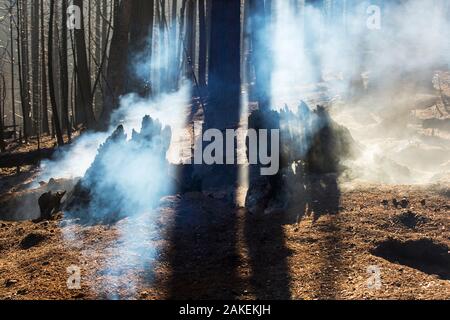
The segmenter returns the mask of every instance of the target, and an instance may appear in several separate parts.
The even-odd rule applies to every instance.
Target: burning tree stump
[[[84,177],[79,181],[66,204],[65,211],[71,215],[86,221],[93,222],[111,223],[140,211],[150,210],[158,202],[161,197],[169,192],[169,164],[165,157],[170,145],[172,133],[169,127],[163,128],[160,122],[147,116],[143,119],[140,133],[133,131],[131,138],[128,142],[123,126],[119,126],[99,149],[96,158]]]
[[[340,161],[353,157],[355,153],[355,143],[348,129],[337,124],[330,117],[326,109],[320,106],[313,112],[303,101],[295,113],[287,108],[278,113],[273,111],[266,113],[256,111],[249,117],[249,128],[256,129],[280,129],[280,164],[281,168],[278,174],[274,176],[261,176],[256,165],[250,169],[250,182],[246,202],[247,209],[254,214],[272,214],[280,212],[305,212],[314,206],[315,196],[311,196],[311,192],[323,192],[331,194],[337,193],[337,183],[330,182],[331,179],[324,179],[320,176],[327,175],[335,178],[344,169]],[[329,188],[318,188],[317,185],[324,185],[324,180]]]
[[[52,191],[48,191],[48,192],[43,194],[38,200],[41,216],[36,222],[47,220],[51,220],[53,214],[59,212],[61,208],[61,202],[63,198],[66,194],[66,192],[59,192],[53,193]]]

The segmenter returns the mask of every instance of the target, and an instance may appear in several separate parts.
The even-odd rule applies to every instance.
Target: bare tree
[[[53,62],[53,58],[54,42],[53,44],[54,36],[53,34],[54,30],[54,22],[55,4],[55,0],[50,0],[50,12],[48,34],[48,70],[49,88],[51,104],[52,108],[53,120],[53,124],[57,140],[58,145],[60,146],[64,145],[64,141],[60,124],[59,120],[55,87],[54,81]]]
[[[41,107],[42,113],[41,117],[42,123],[41,128],[42,132],[46,134],[50,134],[48,112],[48,97],[46,65],[46,55],[45,44],[46,38],[45,36],[46,32],[45,28],[44,9],[44,1],[40,1],[40,13],[41,17],[40,21],[41,25]]]
[[[74,31],[76,48],[76,70],[78,81],[79,95],[80,97],[85,118],[85,124],[89,129],[93,129],[95,125],[95,118],[93,110],[93,98],[89,66],[87,53],[85,31],[83,9],[82,9],[80,18],[81,28]],[[73,3],[80,8],[84,7],[84,0],[74,0]]]
[[[112,113],[118,106],[118,100],[120,95],[124,93],[125,85],[124,76],[127,72],[129,36],[130,23],[133,3],[133,1],[121,1],[115,9],[115,25],[110,47],[110,52],[107,71],[106,87],[106,91],[104,99],[103,108],[100,120],[100,128],[105,129],[109,123],[110,117]]]
[[[198,0],[199,12],[199,67],[198,72],[199,84],[202,89],[206,88],[206,83],[207,61],[207,40],[206,17],[206,5],[205,0]]]
[[[151,83],[150,62],[152,49],[154,18],[154,0],[133,0],[133,18],[130,25],[130,39],[128,59],[128,68],[127,87],[126,91],[131,92],[136,92],[141,96],[145,97],[151,94]],[[145,69],[141,71],[139,76],[136,75],[136,70],[135,60],[140,62],[143,60],[147,60],[147,65]]]
[[[29,66],[28,43],[28,0],[23,0],[21,1],[17,1],[16,5],[17,9],[17,32],[18,54],[19,76],[19,81],[23,122],[23,132],[25,140],[27,140],[31,133],[32,125],[31,115],[30,92]]]
[[[68,62],[68,30],[66,20],[68,4],[67,0],[61,0],[61,37],[60,60],[60,68],[61,106],[62,120],[63,126],[67,131],[69,141],[71,141],[71,124],[69,118],[69,85]]]
[[[39,44],[40,46],[39,38],[40,34],[39,25],[39,0],[32,0],[31,4],[32,8],[31,15],[31,56],[32,78],[32,104],[33,124],[32,133],[39,135],[40,124],[39,123],[39,106],[41,102],[40,99],[40,75],[39,70],[40,66],[39,59],[40,51]]]
[[[205,113],[205,122],[208,127],[221,128],[233,128],[238,125],[240,116],[240,96],[241,90],[240,67],[240,40],[241,36],[240,31],[240,20],[241,4],[240,0],[212,0],[211,20],[212,18],[211,31],[209,69],[209,81],[208,85],[209,97],[209,103]]]
[[[16,115],[15,100],[15,64],[14,43],[14,39],[13,26],[14,28],[13,19],[13,9],[14,7],[13,0],[10,0],[9,4],[10,26],[9,24],[10,30],[10,57],[11,79],[11,97],[12,113],[13,125],[14,135],[14,139],[17,139]]]

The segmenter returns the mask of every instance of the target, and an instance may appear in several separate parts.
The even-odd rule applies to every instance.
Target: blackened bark
[[[33,123],[32,130],[33,134],[40,134],[39,111],[40,98],[39,89],[40,78],[39,69],[40,65],[39,60],[39,0],[32,0],[31,31],[31,42],[32,80],[32,105]]]
[[[68,4],[67,0],[62,0],[61,11],[62,9],[61,21],[61,39],[60,62],[60,71],[61,93],[61,106],[62,120],[63,126],[67,131],[69,142],[71,139],[71,124],[69,118],[69,90],[68,67],[68,49],[67,40],[68,42],[67,34],[68,30],[66,20]]]
[[[154,23],[154,0],[134,0],[133,3],[132,13],[133,18],[130,24],[130,39],[128,60],[127,92],[134,92],[143,97],[148,97],[151,93],[151,75],[149,66],[152,52],[153,27]],[[141,70],[139,75],[136,74],[136,62],[140,62],[144,59],[146,60],[147,70]]]
[[[205,111],[205,122],[207,127],[213,127],[221,129],[228,128],[233,128],[238,125],[240,116],[240,91],[241,86],[240,75],[240,22],[241,4],[240,0],[212,0],[211,17],[212,24],[211,29],[210,56],[209,61],[209,104]]]
[[[205,0],[198,0],[199,10],[199,67],[198,71],[199,83],[200,88],[202,89],[206,88],[206,83],[207,61],[207,41],[206,18],[206,13]]]
[[[109,123],[112,112],[119,107],[119,98],[125,91],[125,76],[127,72],[128,56],[129,32],[133,1],[123,1],[116,7],[115,18],[115,23],[113,35],[110,46],[110,52],[107,70],[106,91],[104,97],[103,109],[100,120],[100,129],[106,129]]]
[[[81,10],[81,28],[74,31],[75,35],[76,51],[76,65],[78,80],[79,87],[80,91],[79,93],[81,98],[86,119],[85,125],[92,130],[95,124],[95,118],[93,110],[93,99],[89,69],[86,44],[84,22],[84,17],[83,10]],[[80,8],[83,8],[83,0],[74,0],[73,3]]]
[[[50,134],[49,122],[47,105],[48,99],[46,65],[45,35],[44,12],[44,2],[40,0],[41,30],[41,104],[42,116],[41,114],[42,121],[41,128],[42,132],[46,134]]]
[[[271,39],[270,34],[270,25],[272,6],[271,1],[265,0],[250,0],[249,4],[252,46],[252,52],[255,70],[256,84],[254,89],[256,98],[258,101],[260,110],[266,111],[270,109],[270,97],[271,79],[273,59],[270,50],[270,44],[267,40]]]
[[[60,146],[64,145],[64,142],[61,128],[59,120],[55,89],[54,83],[53,64],[53,38],[54,22],[55,4],[55,0],[50,0],[50,16],[49,21],[48,44],[48,69],[49,89],[51,101],[53,117],[53,124],[57,140],[58,145]]]
[[[31,133],[32,125],[32,120],[30,114],[31,109],[30,96],[29,62],[28,47],[28,25],[27,21],[28,17],[28,0],[17,1],[17,27],[18,35],[17,34],[18,47],[19,80],[23,122],[23,134],[26,141]]]

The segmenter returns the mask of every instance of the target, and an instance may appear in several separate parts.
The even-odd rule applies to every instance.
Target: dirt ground
[[[194,193],[163,198],[155,216],[145,216],[140,220],[125,219],[114,225],[84,226],[60,217],[56,220],[37,224],[30,222],[0,222],[0,299],[24,300],[29,299],[212,299],[450,299],[450,193],[447,186],[396,186],[354,185],[340,189],[340,205],[338,215],[304,216],[299,224],[285,224],[282,216],[258,217],[248,214],[245,209],[235,209],[214,196]],[[150,237],[129,247],[124,234],[131,224],[136,228],[149,228],[149,220],[153,231]],[[81,272],[81,290],[69,290],[67,284],[69,276],[67,267],[78,266]],[[407,196],[409,203],[407,209],[395,208],[391,199],[401,200]],[[386,207],[383,200],[390,201]]]

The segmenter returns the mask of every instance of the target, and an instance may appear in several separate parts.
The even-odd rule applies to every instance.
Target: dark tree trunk
[[[79,87],[80,91],[79,93],[83,104],[82,106],[86,117],[86,121],[85,125],[90,129],[94,128],[95,122],[95,118],[93,110],[93,97],[92,93],[91,80],[89,70],[88,60],[87,53],[85,32],[84,23],[84,17],[83,10],[81,10],[81,29],[75,29],[76,59],[76,66],[78,78]],[[83,0],[74,0],[73,4],[83,9]]]
[[[119,97],[124,93],[125,85],[125,81],[124,76],[127,72],[128,56],[129,32],[133,1],[122,1],[118,7],[116,7],[115,18],[115,25],[110,47],[110,52],[107,71],[106,90],[104,97],[103,109],[100,121],[100,125],[102,129],[106,129],[109,123],[112,112],[119,107]]]
[[[39,57],[40,52],[39,49],[39,0],[32,0],[31,30],[31,50],[32,72],[32,103],[33,125],[32,130],[33,134],[40,134],[39,107],[40,102],[39,85],[40,81],[39,66],[40,68]]]
[[[106,16],[106,12],[102,12],[102,4],[100,0],[96,0],[95,6],[96,6],[95,30],[95,59],[97,62],[97,64],[101,64],[102,60],[102,14]],[[100,108],[102,98],[101,95],[101,90],[97,87],[94,93],[94,115],[98,115],[99,106]],[[96,72],[101,72],[98,67]]]
[[[270,102],[271,94],[270,90],[271,86],[272,62],[270,48],[267,39],[270,39],[269,28],[272,11],[272,2],[267,0],[250,0],[249,6],[250,12],[250,20],[252,39],[252,54],[254,63],[256,80],[254,93],[258,101],[260,110],[266,111],[270,109]]]
[[[179,17],[179,37],[178,42],[179,42],[177,54],[177,61],[181,62],[182,64],[185,60],[185,48],[186,50],[185,41],[185,34],[186,8],[188,0],[182,0]],[[180,79],[180,72],[177,72],[176,81],[177,85]]]
[[[206,83],[207,61],[207,41],[206,18],[206,5],[205,0],[198,0],[199,8],[199,64],[198,75],[199,81],[199,85],[202,90],[206,87]]]
[[[133,18],[130,24],[130,39],[128,59],[128,63],[127,92],[134,92],[143,97],[148,97],[151,93],[151,77],[150,68],[149,68],[152,50],[153,31],[154,19],[154,0],[133,0]],[[139,61],[145,58],[148,69],[144,74],[136,75],[136,61]]]
[[[61,106],[62,120],[63,126],[67,131],[69,142],[71,139],[71,124],[69,118],[69,89],[68,66],[68,49],[67,40],[68,42],[67,34],[68,30],[66,20],[68,4],[67,5],[67,0],[62,0],[61,11],[62,9],[61,24],[61,38],[60,61],[60,72],[61,94]]]
[[[241,4],[240,0],[216,0],[212,2],[211,19],[211,34],[209,66],[209,80],[208,84],[209,94],[209,103],[205,113],[205,118],[206,126],[220,129],[229,128],[233,128],[238,125],[240,116],[240,94],[241,90],[240,71],[240,20]]]
[[[172,89],[175,90],[178,88],[178,78],[177,74],[178,70],[178,59],[177,61],[178,56],[177,54],[178,50],[179,40],[177,36],[177,13],[178,1],[176,0],[172,0],[171,23],[171,48],[170,52],[171,58],[171,63],[169,71],[170,71],[170,80]]]
[[[46,134],[50,134],[49,122],[47,105],[48,99],[46,65],[45,34],[44,11],[44,2],[40,0],[41,30],[41,97],[42,123],[41,127],[42,132]]]
[[[13,24],[13,0],[10,0],[10,35],[11,57],[11,95],[12,115],[13,125],[14,135],[14,139],[17,139],[16,115],[15,100],[15,68],[14,45]]]
[[[186,17],[186,24],[185,45],[187,57],[186,58],[186,62],[184,66],[185,70],[185,77],[190,80],[194,81],[195,64],[196,60],[195,53],[195,30],[196,26],[195,19],[195,11],[194,0],[187,0]]]
[[[32,121],[30,113],[31,109],[30,98],[29,64],[28,45],[28,25],[27,21],[28,17],[27,11],[28,2],[27,0],[17,1],[17,8],[18,48],[19,78],[21,98],[23,123],[23,132],[25,140],[27,140],[32,131]]]
[[[50,0],[50,16],[49,20],[48,43],[48,71],[49,87],[51,103],[52,107],[53,119],[53,124],[57,140],[58,145],[60,146],[64,145],[64,141],[60,124],[59,120],[55,89],[54,83],[53,62],[53,54],[54,22],[55,4],[55,0]]]

